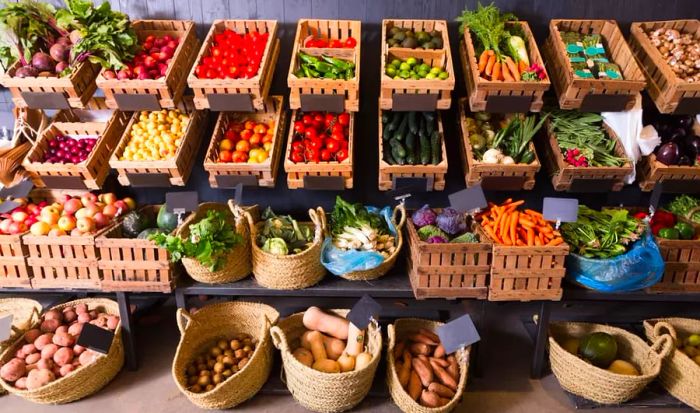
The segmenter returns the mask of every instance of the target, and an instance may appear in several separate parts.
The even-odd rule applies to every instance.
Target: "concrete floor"
[[[140,320],[137,348],[140,352],[141,367],[137,372],[123,371],[103,390],[89,398],[64,406],[44,406],[31,403],[14,396],[0,397],[0,411],[18,413],[48,412],[53,413],[121,413],[190,412],[199,411],[178,390],[172,380],[170,369],[178,339],[178,332],[174,322],[174,308],[165,306],[160,312],[163,316],[158,315]],[[520,413],[531,412],[546,413],[570,412],[574,409],[552,375],[540,381],[529,379],[529,366],[532,348],[532,344],[520,322],[522,308],[517,311],[506,308],[498,313],[498,322],[489,321],[493,327],[487,339],[489,344],[485,357],[484,376],[469,382],[464,399],[456,412],[503,413]],[[293,413],[307,411],[293,401],[291,396],[259,395],[237,408],[242,412],[275,412]],[[371,397],[366,399],[355,411],[385,413],[399,411],[388,398]],[[608,408],[596,409],[595,413],[628,413],[636,409]],[[690,412],[690,409],[644,409],[649,413],[667,413]]]

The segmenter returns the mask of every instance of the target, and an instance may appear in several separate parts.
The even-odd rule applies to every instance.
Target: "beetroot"
[[[56,74],[60,74],[62,72],[68,67],[68,63],[64,61],[60,61],[62,62],[57,63],[55,67],[55,70]]]
[[[41,72],[46,71],[53,72],[55,64],[52,59],[48,54],[42,52],[38,52],[33,55],[31,62],[31,65],[39,71]]]
[[[56,43],[49,49],[49,54],[55,61],[60,62],[64,62],[68,60],[70,52],[70,48],[64,44]]]
[[[15,73],[15,76],[19,78],[33,77],[37,77],[39,73],[39,71],[35,68],[31,66],[25,66],[18,68]]]

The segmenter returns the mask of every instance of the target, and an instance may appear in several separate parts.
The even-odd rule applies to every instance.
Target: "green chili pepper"
[[[674,239],[679,239],[680,234],[678,229],[674,228],[664,228],[659,231],[658,236],[662,238],[676,240]]]
[[[320,61],[313,65],[316,70],[322,73],[334,72],[333,71],[334,67],[327,63]]]
[[[317,57],[306,54],[302,52],[299,52],[299,57],[302,62],[312,65],[314,65],[320,61]]]
[[[336,67],[340,70],[342,71],[346,71],[352,69],[354,69],[354,64],[350,62],[340,59],[328,56],[323,55],[322,58],[324,61]]]
[[[683,222],[678,222],[674,227],[679,233],[680,238],[684,240],[689,240],[693,238],[695,234],[695,232],[693,226],[687,223]]]

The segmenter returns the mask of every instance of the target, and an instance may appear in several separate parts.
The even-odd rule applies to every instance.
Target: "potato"
[[[299,347],[293,352],[293,356],[301,363],[310,368],[313,364],[313,356],[309,350],[303,347]]]
[[[219,384],[224,380],[223,376],[219,373],[212,375],[212,381],[214,385],[218,385]]]
[[[30,371],[38,368],[38,365],[40,361],[41,363],[41,359],[40,358],[39,362],[32,364],[28,364],[27,362],[26,367],[26,374],[30,373],[28,372]],[[37,352],[36,354],[38,354]],[[24,362],[26,363],[26,361]]]
[[[44,333],[53,333],[60,325],[60,321],[55,319],[47,319],[42,322],[40,326],[40,330]]]
[[[222,357],[222,361],[221,362],[226,366],[230,366],[234,364],[237,364],[235,359],[231,356],[226,355]]]
[[[222,355],[222,351],[220,348],[216,347],[212,347],[209,352],[212,357],[216,357],[220,355]]]
[[[14,358],[5,364],[0,369],[0,376],[4,380],[10,382],[14,382],[26,374],[26,363],[22,360],[18,358]]]
[[[107,317],[107,328],[114,331],[118,327],[120,320],[119,316],[113,315],[111,315]]]
[[[44,359],[52,359],[54,355],[59,348],[60,347],[53,343],[50,343],[45,346],[41,351],[41,358]]]
[[[27,388],[26,386],[26,382],[27,378],[25,377],[21,377],[14,383],[15,387],[21,390],[25,390]]]
[[[81,366],[85,366],[89,365],[93,363],[97,360],[98,356],[99,355],[95,352],[91,350],[87,350],[80,354],[79,359]]]
[[[45,369],[49,370],[53,369],[54,365],[53,359],[43,359],[43,358],[36,364],[37,369]]]
[[[83,313],[78,312],[78,316],[77,319],[78,323],[87,323],[91,321],[92,320],[90,316],[87,312],[81,312]]]
[[[24,362],[27,364],[34,364],[41,360],[41,354],[37,352],[27,355]]]
[[[225,365],[223,363],[219,362],[218,362],[214,365],[213,369],[215,373],[220,373],[225,369]]]
[[[47,345],[52,343],[53,333],[45,333],[40,336],[35,340],[33,344],[34,344],[37,350],[41,351]]]
[[[61,311],[57,310],[49,310],[44,314],[43,318],[45,321],[48,320],[57,320],[60,324],[63,320],[63,314]]]
[[[208,392],[214,389],[214,385],[212,384],[210,384],[206,386],[205,391],[206,392]]]
[[[106,328],[106,320],[103,318],[98,318],[91,320],[89,323],[101,328]]]
[[[55,330],[54,334],[66,334],[68,331],[68,326],[66,325],[61,325]]]
[[[31,355],[29,354],[37,353],[38,351],[35,345],[30,343],[31,344],[26,344],[21,347],[21,351],[26,355]]]
[[[65,317],[65,313],[70,312],[75,312],[75,307],[71,306],[66,306],[68,307],[65,307],[61,310],[64,314],[64,319]]]
[[[75,355],[79,355],[83,353],[86,349],[85,347],[75,344],[77,345],[73,346],[73,351]]]
[[[199,384],[195,384],[189,388],[190,391],[194,393],[201,393],[202,391],[202,389],[200,385]]]
[[[34,390],[44,386],[55,380],[55,374],[51,370],[45,369],[39,369],[35,370],[32,370],[29,374],[26,381],[26,386],[28,390]]]
[[[237,359],[240,359],[245,357],[246,356],[245,352],[241,349],[238,349],[237,351],[236,349],[234,354]]]
[[[232,370],[228,369],[222,372],[223,377],[226,378],[227,378],[233,375],[233,374]]]
[[[198,380],[198,384],[201,386],[208,386],[211,382],[211,377],[207,375],[202,375],[204,376],[200,376]]]
[[[75,370],[75,369],[74,365],[70,364],[66,364],[66,365],[61,366],[60,371],[60,376],[63,377],[67,375],[71,372]]]
[[[59,366],[71,365],[74,355],[72,349],[67,347],[63,347],[58,349],[55,353],[53,357],[54,362]]]
[[[248,357],[244,358],[239,361],[237,366],[239,370],[242,370],[246,365],[249,361]]]
[[[27,331],[24,335],[24,337],[25,341],[29,343],[33,343],[42,333],[39,329],[32,329]]]
[[[87,313],[88,309],[87,304],[82,303],[75,306],[75,310],[77,314],[86,313]]]
[[[72,335],[73,337],[77,337],[81,334],[84,324],[79,322],[73,324],[69,326],[68,330],[68,334]]]
[[[23,360],[26,358],[26,354],[23,352],[21,348],[15,352],[15,358],[18,358]]]
[[[61,333],[57,333],[52,337],[52,342],[57,345],[63,347],[70,347],[74,345],[75,341],[74,337],[67,333],[59,334]]]
[[[230,348],[235,351],[237,351],[242,348],[241,342],[238,340],[232,340],[230,343]]]
[[[68,311],[64,311],[63,316],[64,314],[64,322],[69,323],[76,321],[78,316],[76,312],[72,310]]]
[[[92,310],[88,313],[92,320],[96,319],[98,317],[99,313],[95,310]]]

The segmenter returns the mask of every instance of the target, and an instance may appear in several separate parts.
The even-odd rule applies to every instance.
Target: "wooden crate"
[[[426,94],[437,95],[435,106],[429,110],[445,110],[451,108],[451,93],[455,86],[455,76],[449,40],[447,21],[441,20],[383,19],[382,24],[382,44],[381,71],[380,108],[388,110],[394,109],[394,97],[398,95],[415,94]],[[390,78],[385,72],[386,63],[394,58],[404,59],[410,57],[421,59],[432,67],[439,66],[444,68],[450,76],[444,80],[436,79],[423,79],[419,80]],[[386,41],[387,33],[394,26],[405,28],[411,28],[417,31],[440,31],[443,39],[443,48],[430,50],[395,47],[389,47]]]
[[[32,269],[33,274],[32,283],[33,288],[48,288],[101,289],[100,272],[98,268],[99,253],[94,240],[121,222],[118,221],[90,235],[74,236],[37,236],[29,234],[23,236],[23,243],[29,248],[29,256],[27,260]]]
[[[266,187],[274,187],[277,174],[279,167],[284,137],[283,133],[286,122],[286,113],[283,109],[283,96],[271,96],[267,100],[262,110],[252,113],[230,112],[221,112],[218,116],[213,135],[210,141],[204,160],[203,167],[209,174],[209,183],[212,188],[228,188],[235,187],[238,183]],[[219,155],[217,146],[231,122],[241,121],[246,119],[264,123],[275,122],[273,135],[274,137],[272,149],[266,162],[258,164],[244,163],[222,163],[216,162]]]
[[[431,244],[420,240],[416,228],[411,219],[407,219],[406,224],[407,239],[409,250],[407,256],[409,276],[414,293],[417,299],[433,298],[445,298],[449,299],[468,298],[486,299],[488,291],[487,278],[490,272],[492,245],[485,237],[480,243],[457,243]]]
[[[117,170],[119,183],[125,186],[160,187],[169,185],[174,186],[185,186],[190,175],[200,145],[202,134],[205,128],[208,110],[196,111],[191,100],[183,100],[177,109],[189,114],[190,119],[181,143],[174,157],[166,160],[148,161],[135,161],[119,160],[130,139],[130,132],[133,124],[137,122],[141,112],[134,112],[119,142],[110,159],[109,164],[112,168]]]
[[[684,188],[688,186],[696,185],[700,184],[700,167],[696,166],[665,165],[657,160],[653,153],[638,160],[637,167],[638,180],[641,190],[647,192],[653,190],[655,185],[660,182],[664,182],[664,192],[684,192]]]
[[[520,246],[508,246],[494,243],[493,248],[488,301],[511,301],[560,300],[562,296],[562,281],[565,276],[565,259],[569,252],[569,245],[564,243],[557,246],[540,246],[536,247]],[[490,239],[479,225],[476,230],[483,239]]]
[[[384,142],[383,138],[382,111],[380,108],[379,113],[379,133],[378,137],[379,145],[379,163],[378,186],[379,190],[384,191],[394,190],[394,180],[397,178],[426,178],[429,190],[440,191],[444,190],[448,167],[448,163],[446,151],[445,138],[440,112],[436,112],[437,128],[441,141],[442,157],[441,162],[436,165],[391,165],[384,160],[383,153]]]
[[[102,275],[102,290],[107,291],[131,291],[140,292],[145,291],[170,293],[175,286],[177,277],[180,272],[179,265],[170,261],[170,255],[166,249],[156,246],[154,242],[146,239],[123,238],[122,225],[115,225],[110,227],[99,236],[95,238],[95,244],[99,251],[98,268]],[[140,208],[139,212],[145,214],[155,223],[161,205],[150,205]]]
[[[700,240],[672,240],[655,237],[656,241],[658,245],[665,263],[665,268],[662,280],[648,289],[652,292],[700,292]],[[698,227],[696,227],[696,233],[700,232]]]
[[[353,152],[355,114],[350,111],[349,115],[350,118],[348,140],[349,138],[348,154],[348,158],[341,162],[333,161],[321,161],[317,163],[295,163],[290,160],[294,131],[293,124],[297,117],[298,110],[293,110],[291,116],[284,162],[284,168],[287,173],[287,182],[288,188],[293,189],[305,188],[305,177],[342,177],[344,189],[349,189],[353,188]]]
[[[344,111],[359,112],[359,91],[361,44],[361,22],[357,20],[339,20],[299,19],[297,27],[287,83],[290,90],[289,103],[291,109],[302,109],[302,99],[302,95],[322,95],[325,100],[328,96],[337,95],[343,96]],[[355,62],[355,78],[350,80],[341,80],[298,78],[294,73],[299,66],[298,55],[299,51],[315,56],[327,55]],[[304,40],[311,35],[324,38],[341,39],[353,37],[358,41],[355,49],[335,48],[303,48]],[[303,108],[307,110],[315,110],[321,108]]]
[[[97,86],[103,90],[107,106],[114,109],[118,108],[129,111],[138,110],[155,110],[161,108],[173,108],[177,107],[182,98],[186,85],[187,75],[196,57],[199,45],[196,35],[194,22],[187,20],[136,20],[131,23],[141,44],[148,35],[162,36],[169,35],[179,38],[179,43],[165,76],[158,79],[148,79],[144,80],[132,79],[127,80],[107,79],[102,76],[103,70],[97,78]],[[146,95],[139,98],[132,98],[123,95]],[[130,102],[125,100],[135,100]]]
[[[647,36],[646,32],[662,28],[675,29],[682,33],[693,33],[697,43],[700,38],[700,20],[675,20],[673,21],[637,22],[631,24],[629,43],[631,50],[647,80],[647,91],[661,113],[688,113],[694,114],[698,112],[697,103],[691,103],[688,107],[684,107],[686,102],[697,102],[700,98],[700,83],[691,83],[678,78],[662,55]]]
[[[27,264],[27,257],[29,254],[28,248],[22,242],[22,236],[28,232],[23,234],[13,235],[0,235],[0,288],[17,287],[30,288],[31,284],[31,271]]]
[[[96,78],[100,69],[99,65],[86,62],[80,64],[70,76],[62,77],[30,77],[22,78],[14,77],[15,72],[21,66],[20,62],[14,63],[0,79],[0,84],[9,89],[12,96],[12,101],[15,106],[20,108],[55,109],[64,109],[68,107],[84,108],[96,90]]]
[[[624,178],[632,172],[634,167],[628,160],[623,166],[605,167],[594,166],[584,167],[576,167],[567,163],[553,131],[549,118],[545,123],[546,133],[540,133],[535,137],[539,153],[544,155],[543,162],[551,178],[555,191],[592,192],[620,191],[624,185]],[[627,158],[625,152],[616,133],[603,121],[603,127],[610,139],[614,139],[616,143],[616,156]]]
[[[508,111],[513,112],[539,112],[543,105],[543,95],[550,87],[550,80],[548,72],[546,78],[537,82],[516,81],[512,82],[500,81],[489,81],[480,77],[478,69],[477,54],[470,30],[465,30],[459,52],[466,83],[470,109],[475,112],[481,111],[498,112]],[[525,35],[530,63],[545,67],[534,37],[527,22],[520,21],[508,24],[520,24]],[[513,109],[518,108],[522,110]]]
[[[276,20],[215,20],[212,25],[204,41],[197,57],[187,78],[187,83],[194,93],[194,103],[197,109],[221,110],[220,108],[231,104],[242,106],[249,106],[256,110],[264,110],[266,101],[271,84],[280,49],[280,42],[277,36],[278,25]],[[255,77],[248,79],[200,79],[195,74],[196,66],[208,52],[214,40],[214,35],[221,33],[227,29],[232,30],[240,34],[256,31],[260,33],[269,33],[269,38],[266,45],[258,73]],[[214,108],[210,104],[209,95],[218,95],[214,99],[219,98],[223,100],[226,96],[237,95],[249,95],[250,101],[244,98],[240,100],[232,98],[228,102],[214,103]]]
[[[514,164],[510,165],[496,164],[489,164],[476,161],[473,154],[466,125],[467,109],[467,102],[466,98],[462,98],[459,103],[460,119],[460,125],[462,137],[461,141],[461,151],[462,163],[465,173],[465,180],[468,187],[480,184],[484,189],[495,190],[518,190],[522,189],[529,190],[533,189],[535,184],[535,177],[541,166],[539,160],[534,144],[535,143],[531,143],[530,148],[535,155],[534,161],[529,164]]]
[[[646,83],[641,70],[637,64],[615,20],[570,20],[552,19],[549,24],[550,34],[543,47],[543,55],[552,75],[552,81],[559,100],[559,104],[562,109],[579,109],[591,112],[628,110],[632,109],[636,103],[635,96],[644,89]],[[621,68],[623,79],[619,80],[602,79],[584,79],[574,78],[574,73],[566,53],[565,47],[560,31],[570,31],[585,34],[600,34],[604,40],[607,52],[614,62]]]
[[[23,165],[26,171],[30,173],[36,186],[41,187],[96,190],[102,187],[110,171],[109,160],[112,153],[120,139],[129,120],[129,114],[115,110],[108,122],[55,122],[44,130],[24,160]],[[98,140],[92,151],[86,160],[77,164],[46,163],[42,161],[44,154],[48,148],[48,142],[58,135],[77,136],[97,136]],[[71,116],[66,114],[60,116]]]

